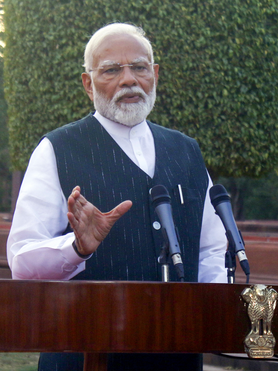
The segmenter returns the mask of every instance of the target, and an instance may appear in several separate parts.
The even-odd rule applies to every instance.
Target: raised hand
[[[123,202],[107,213],[103,213],[91,203],[86,200],[80,192],[80,187],[76,185],[68,199],[68,212],[67,214],[69,222],[75,234],[77,248],[79,253],[83,255],[91,254],[96,251],[99,245],[108,234],[115,222],[131,208],[132,202],[128,200]]]

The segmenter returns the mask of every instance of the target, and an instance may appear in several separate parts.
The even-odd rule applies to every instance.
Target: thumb
[[[105,214],[105,215],[109,217],[110,220],[113,224],[130,209],[132,205],[132,201],[128,200],[126,200],[118,205],[113,209],[109,212]]]

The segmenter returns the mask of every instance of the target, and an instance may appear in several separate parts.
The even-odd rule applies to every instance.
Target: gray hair
[[[85,49],[84,56],[84,63],[83,68],[84,66],[87,73],[91,70],[93,63],[93,56],[95,51],[104,39],[106,37],[111,35],[122,34],[126,34],[131,35],[139,39],[146,46],[150,60],[153,64],[153,50],[150,41],[145,37],[145,33],[143,29],[139,27],[133,25],[122,23],[113,23],[103,27],[94,33],[87,44]]]

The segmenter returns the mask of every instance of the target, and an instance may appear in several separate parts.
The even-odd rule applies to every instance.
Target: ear
[[[82,81],[84,88],[88,95],[91,101],[93,101],[93,96],[92,83],[90,75],[87,73],[82,73]]]
[[[156,85],[158,84],[159,72],[159,66],[158,64],[154,64],[153,66],[154,70],[155,80]]]

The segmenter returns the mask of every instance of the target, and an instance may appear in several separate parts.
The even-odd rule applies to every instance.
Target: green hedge
[[[32,151],[41,135],[48,131],[85,115],[93,107],[83,91],[81,80],[84,47],[93,31],[112,21],[132,22],[143,27],[154,45],[155,59],[161,65],[157,104],[149,119],[166,126],[176,128],[197,139],[200,145],[207,165],[212,173],[235,177],[243,175],[259,176],[277,167],[278,155],[278,37],[278,0],[186,0],[182,1],[156,0],[93,0],[5,0],[5,15],[6,37],[5,63],[6,95],[9,107],[9,121],[11,154],[14,167],[23,170]]]

